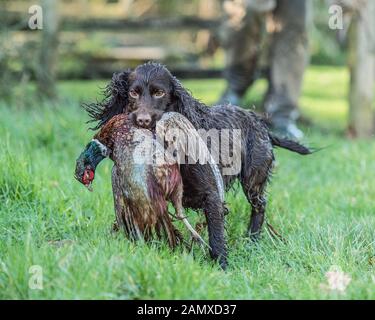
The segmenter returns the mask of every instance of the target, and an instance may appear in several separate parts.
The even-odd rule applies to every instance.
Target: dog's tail
[[[314,151],[310,149],[295,141],[283,138],[280,138],[270,134],[270,137],[272,145],[278,147],[282,148],[298,153],[302,155],[308,155],[313,153]]]

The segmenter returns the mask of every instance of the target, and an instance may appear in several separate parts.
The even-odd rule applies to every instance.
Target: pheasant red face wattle
[[[83,175],[82,179],[82,183],[91,191],[92,191],[91,184],[92,186],[92,180],[93,182],[95,174],[94,171],[90,168],[86,168]]]

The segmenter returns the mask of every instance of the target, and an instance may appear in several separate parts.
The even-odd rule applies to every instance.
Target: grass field
[[[98,168],[93,193],[89,192],[73,179],[75,159],[92,135],[85,124],[86,116],[79,106],[81,100],[95,100],[104,81],[62,82],[58,87],[62,98],[58,107],[44,105],[22,108],[1,104],[0,112],[0,299],[273,299],[375,299],[375,141],[350,141],[343,138],[347,112],[346,91],[348,76],[344,69],[325,67],[311,67],[307,73],[301,102],[303,114],[311,119],[314,125],[305,129],[305,142],[315,146],[330,146],[307,158],[282,150],[276,150],[277,164],[269,190],[267,220],[286,238],[286,243],[273,239],[266,230],[258,244],[250,243],[244,235],[249,217],[249,207],[240,188],[228,193],[226,198],[231,212],[227,218],[227,233],[229,248],[229,268],[225,273],[208,259],[208,254],[197,247],[191,252],[181,248],[172,253],[164,243],[134,244],[126,240],[123,235],[110,233],[114,216],[110,180],[111,162],[107,161]],[[224,86],[223,80],[184,82],[199,99],[212,104]],[[352,278],[344,293],[326,289],[326,273],[335,265]],[[30,290],[29,283],[34,264],[42,268],[43,290]],[[260,82],[248,93],[247,102],[259,101],[265,88],[264,82]],[[202,216],[189,212],[192,221],[202,220]]]

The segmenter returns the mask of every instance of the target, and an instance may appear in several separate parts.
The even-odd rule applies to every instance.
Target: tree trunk
[[[375,82],[375,56],[374,52],[375,42],[375,0],[367,0],[357,13],[354,14],[349,32],[349,58],[350,80],[350,87],[349,100],[350,104],[349,117],[349,135],[353,137],[364,138],[370,137],[374,132],[374,111],[373,107]]]
[[[42,0],[41,4],[43,11],[43,25],[41,46],[39,56],[39,63],[36,71],[38,92],[41,97],[51,99],[55,99],[57,95],[55,83],[56,79],[56,71],[57,56],[59,20],[58,9],[58,1],[52,0]]]

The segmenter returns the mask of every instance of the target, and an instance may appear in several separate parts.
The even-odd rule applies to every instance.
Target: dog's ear
[[[100,128],[106,123],[114,116],[118,114],[124,113],[127,111],[128,103],[129,77],[132,72],[133,71],[129,69],[118,73],[114,73],[111,82],[105,87],[103,91],[104,99],[100,102],[93,103],[87,104],[82,104],[83,108],[87,111],[91,119],[87,122],[97,122],[97,125],[91,129],[95,130]]]
[[[207,112],[207,107],[192,96],[192,94],[186,89],[185,89],[177,78],[171,75],[172,86],[172,90],[171,94],[172,98],[170,110],[168,111],[173,111],[181,113],[183,115],[192,122],[195,127],[202,120],[202,116]]]
[[[171,111],[179,112],[180,113],[184,113],[185,108],[186,108],[190,101],[192,96],[191,95],[182,85],[178,79],[172,75],[170,75],[171,77],[172,91],[171,89],[172,102],[172,106]]]

